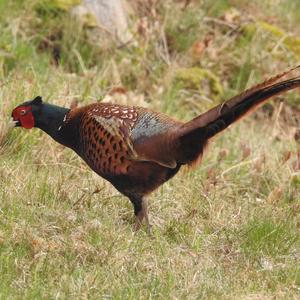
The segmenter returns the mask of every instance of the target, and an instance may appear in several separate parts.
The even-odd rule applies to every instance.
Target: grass
[[[104,98],[116,87],[121,86],[128,91],[124,94],[112,94],[112,101],[148,106],[187,121],[219,101],[214,95],[208,78],[199,81],[199,89],[178,82],[177,70],[210,70],[221,83],[224,94],[222,100],[271,75],[297,63],[295,54],[270,33],[260,30],[244,35],[242,28],[250,20],[270,21],[292,36],[298,36],[296,2],[291,0],[271,1],[231,1],[227,0],[191,2],[184,11],[180,2],[159,1],[154,8],[157,15],[144,15],[149,21],[147,39],[136,34],[138,46],[118,47],[113,46],[93,47],[89,41],[84,27],[72,44],[72,22],[62,10],[41,11],[36,1],[0,1],[1,14],[0,51],[0,295],[1,299],[248,299],[298,299],[300,295],[300,242],[299,237],[300,211],[299,145],[293,136],[299,123],[299,99],[297,91],[283,96],[287,101],[282,110],[278,101],[271,101],[274,114],[270,117],[262,110],[240,122],[219,136],[211,143],[200,167],[194,170],[184,170],[150,196],[150,216],[154,231],[150,237],[143,228],[135,235],[132,230],[133,216],[131,204],[105,181],[90,171],[75,154],[52,141],[50,137],[37,130],[5,129],[11,110],[18,104],[39,94],[47,101],[66,106],[76,99],[83,105]],[[57,66],[53,57],[53,48],[40,42],[51,39],[59,49],[61,59]],[[231,24],[229,10],[234,6],[240,15]],[[168,61],[165,50],[161,46],[162,31],[168,42]],[[207,43],[202,52],[195,52],[195,42]],[[158,30],[154,23],[158,20],[162,30]],[[60,29],[54,20],[62,20]]]

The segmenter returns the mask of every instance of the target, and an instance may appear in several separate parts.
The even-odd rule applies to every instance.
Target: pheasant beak
[[[9,130],[11,128],[13,128],[19,125],[20,124],[17,124],[21,122],[13,120],[13,118],[10,118],[12,119],[8,122],[8,126]]]

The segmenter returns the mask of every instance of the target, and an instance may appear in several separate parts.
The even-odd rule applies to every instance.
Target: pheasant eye
[[[26,110],[24,109],[23,108],[20,112],[21,117],[22,116],[26,114]]]

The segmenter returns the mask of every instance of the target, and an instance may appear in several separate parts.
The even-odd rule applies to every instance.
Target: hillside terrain
[[[39,130],[7,129],[12,109],[17,105],[38,95],[48,102],[68,107],[75,104],[82,105],[98,101],[107,101],[148,107],[182,120],[188,120],[264,79],[298,64],[300,60],[300,2],[292,0],[225,0],[173,1],[169,0],[133,1],[129,10],[130,28],[135,40],[120,46],[98,33],[88,19],[82,22],[71,17],[69,11],[72,1],[0,0],[0,275],[0,299],[287,299],[300,299],[300,93],[296,90],[273,99],[269,103],[216,137],[209,145],[201,166],[193,170],[185,169],[149,197],[150,220],[153,226],[153,234],[149,236],[144,227],[136,234],[132,231],[133,220],[131,203],[91,170],[70,150],[60,146]]]

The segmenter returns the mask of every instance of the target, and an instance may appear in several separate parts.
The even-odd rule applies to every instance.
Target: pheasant
[[[150,227],[147,209],[146,196],[176,174],[183,165],[196,165],[200,162],[204,150],[210,139],[271,97],[300,86],[300,75],[286,80],[281,79],[293,70],[300,66],[280,74],[248,90],[215,107],[186,123],[178,121],[160,113],[145,108],[105,103],[96,103],[82,107],[69,109],[43,102],[40,95],[30,101],[25,102],[12,110],[13,125],[29,129],[35,127],[41,129],[59,143],[74,150],[87,164],[96,173],[108,181],[121,193],[129,198],[133,205],[136,219],[134,229],[138,230],[145,218],[148,230]]]

